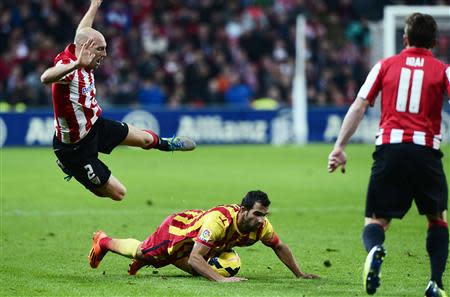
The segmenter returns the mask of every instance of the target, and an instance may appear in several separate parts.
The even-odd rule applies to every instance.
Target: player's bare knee
[[[429,221],[443,220],[443,221],[447,222],[447,213],[446,211],[442,211],[434,214],[427,214],[426,216]]]
[[[144,131],[140,131],[141,147],[142,148],[147,150],[153,148],[155,143],[155,139],[153,135],[154,134],[151,134],[149,130],[142,130]]]
[[[115,201],[119,201],[123,200],[124,197],[119,195],[114,194],[112,195],[111,195],[108,197]]]
[[[142,143],[141,147],[145,149],[145,148],[149,148],[153,143],[153,138],[149,133],[145,133],[144,131],[144,134],[142,138]]]
[[[366,217],[365,220],[365,225],[374,224],[378,224],[382,226],[385,231],[387,231],[390,225],[390,219],[382,218],[370,218]]]
[[[124,199],[127,191],[125,187],[123,186],[117,187],[114,191],[112,196],[110,196],[113,200],[120,201]]]
[[[123,186],[121,186],[118,192],[119,192],[119,196],[123,197],[122,198],[122,200],[125,196],[127,192],[127,189]]]
[[[119,201],[123,200],[126,194],[126,188],[122,185],[119,183],[109,183],[108,181],[108,184],[96,190],[96,192],[100,194],[99,196],[102,197],[108,197],[112,199],[112,200]]]
[[[137,260],[141,260],[141,261],[145,260],[145,257],[143,253],[142,252],[141,248],[142,244],[140,244],[137,248],[135,255],[135,259]]]

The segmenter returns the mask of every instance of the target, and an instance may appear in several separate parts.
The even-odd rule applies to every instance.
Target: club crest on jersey
[[[211,236],[211,232],[207,229],[205,229],[201,234],[199,238],[203,241],[207,242],[210,238]]]
[[[98,176],[96,176],[91,179],[90,180],[91,182],[97,185],[99,185],[101,182]]]
[[[424,63],[424,58],[416,57],[407,57],[406,60],[406,65],[414,67],[423,67]]]
[[[85,95],[90,92],[91,92],[94,86],[94,84],[90,84],[89,86],[85,87],[82,88],[82,92],[84,96]]]

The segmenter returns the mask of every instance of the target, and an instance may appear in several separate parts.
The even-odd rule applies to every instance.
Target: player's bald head
[[[88,41],[89,39],[93,39],[95,43],[105,43],[105,39],[103,35],[98,31],[92,28],[88,27],[78,30],[75,36],[75,40],[74,40],[76,45],[80,46],[84,43]]]

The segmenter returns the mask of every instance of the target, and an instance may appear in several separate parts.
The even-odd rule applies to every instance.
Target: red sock
[[[99,244],[102,250],[103,249],[109,250],[109,246],[108,248],[109,243],[111,240],[111,238],[109,237],[105,237],[101,239],[100,238]]]
[[[438,220],[430,221],[429,220],[428,228],[431,228],[433,226],[440,226],[444,228],[448,228],[448,223],[443,220],[439,219]]]
[[[144,149],[148,149],[155,148],[159,142],[159,138],[157,134],[154,132],[150,130],[142,130],[150,134],[153,138],[153,142],[146,147],[142,148]]]

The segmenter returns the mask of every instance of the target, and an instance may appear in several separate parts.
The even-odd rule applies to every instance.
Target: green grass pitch
[[[33,149],[5,148],[1,149],[1,263],[0,296],[7,296],[295,296],[365,296],[362,286],[361,275],[365,255],[360,238],[363,224],[363,208],[370,169],[373,146],[350,145],[347,150],[349,158],[346,174],[328,174],[326,169],[327,157],[332,145],[310,145],[305,148],[256,146],[201,146],[193,153],[166,153],[125,148],[116,149],[111,155],[101,157],[128,189],[127,198],[121,202],[96,198],[75,181],[65,182],[61,171],[56,167],[54,154],[50,148]],[[255,189],[265,190],[272,201],[270,219],[281,239],[289,245],[304,271],[321,275],[321,280],[308,280],[296,279],[271,250],[260,243],[248,248],[236,248],[242,259],[242,266],[238,276],[247,277],[248,282],[221,284],[212,282],[200,277],[192,277],[172,266],[159,269],[143,268],[135,278],[127,275],[129,260],[109,253],[98,269],[91,269],[86,261],[93,232],[101,228],[112,236],[120,238],[132,237],[142,240],[150,234],[168,214],[181,210],[195,208],[207,209],[218,204],[239,203],[246,191]],[[422,296],[429,277],[429,266],[425,247],[426,223],[414,206],[403,221],[393,221],[385,243],[388,253],[383,269],[382,284],[376,296]],[[442,149],[447,155],[444,160],[447,176],[449,175],[449,147]],[[450,273],[448,265],[444,285],[450,290]],[[324,261],[329,261],[331,266],[325,267]]]

